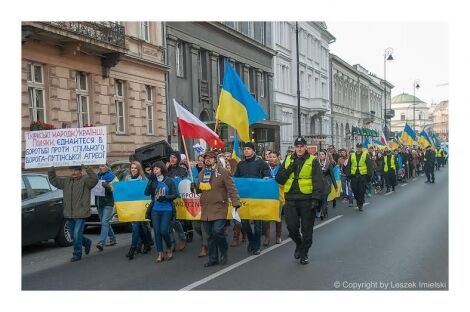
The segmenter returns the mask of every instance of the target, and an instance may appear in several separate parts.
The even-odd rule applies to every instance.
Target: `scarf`
[[[328,169],[329,165],[329,162],[327,158],[326,157],[323,163],[322,162],[320,158],[318,158],[318,160],[323,172],[324,172]]]
[[[207,167],[203,169],[203,175],[202,180],[199,184],[199,189],[202,191],[206,191],[211,190],[210,179],[212,175],[212,174],[215,170],[215,167]]]

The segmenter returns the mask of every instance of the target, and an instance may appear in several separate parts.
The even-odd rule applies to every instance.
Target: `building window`
[[[265,83],[264,74],[265,73],[261,72],[260,77],[260,82],[259,87],[260,97],[263,98],[265,97]]]
[[[145,86],[146,96],[146,107],[147,127],[147,134],[152,135],[154,134],[154,130],[153,119],[154,121],[153,112],[153,87],[148,85]]]
[[[88,83],[87,74],[83,72],[76,72],[76,99],[77,103],[78,123],[78,127],[83,127],[90,124],[89,104],[89,100]]]
[[[179,77],[184,77],[184,46],[182,42],[177,42],[176,45],[176,75]]]
[[[254,39],[259,42],[263,44],[265,43],[265,22],[254,22]]]
[[[115,83],[115,97],[116,119],[116,133],[121,134],[125,133],[125,111],[124,90],[124,82],[120,80],[116,80]]]
[[[27,66],[27,81],[29,97],[29,104],[30,120],[35,122],[37,121],[46,122],[45,99],[45,90],[44,83],[43,66],[38,64],[28,63]]]
[[[293,137],[293,112],[291,111],[282,111],[282,122],[289,124],[287,125],[281,126],[282,130],[282,138],[288,142],[290,142]]]
[[[326,83],[322,82],[322,97],[323,99],[327,99],[327,94]]]
[[[141,28],[140,31],[140,38],[144,40],[145,41],[149,42],[150,34],[150,26],[148,21],[145,21],[140,23]]]
[[[301,96],[305,96],[305,89],[304,85],[305,81],[305,74],[302,70],[300,73],[300,81],[299,85],[300,91]]]
[[[402,113],[401,116],[401,121],[404,121],[405,119],[405,114]]]
[[[315,78],[315,97],[318,98],[320,97],[319,86],[319,79],[317,78]]]

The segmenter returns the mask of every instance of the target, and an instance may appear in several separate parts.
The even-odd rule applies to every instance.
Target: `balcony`
[[[395,111],[392,109],[385,109],[384,112],[384,118],[387,119],[392,119],[395,115]]]
[[[35,40],[45,44],[48,44],[60,47],[62,55],[67,56],[74,56],[81,52],[90,55],[96,55],[100,57],[103,69],[103,77],[109,76],[109,69],[117,64],[123,54],[127,52],[126,45],[126,41],[125,28],[117,23],[109,22],[81,22],[75,21],[71,22],[55,21],[49,22],[22,22],[22,42],[24,43],[31,40]]]

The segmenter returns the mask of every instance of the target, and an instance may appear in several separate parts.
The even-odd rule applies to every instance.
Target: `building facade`
[[[370,131],[371,130],[375,131],[372,139],[377,139],[385,125],[384,106],[383,108],[385,90],[390,90],[394,87],[388,82],[386,83],[387,89],[384,88],[384,81],[368,71],[367,69],[360,65],[356,65],[352,66],[334,54],[330,54],[331,70],[331,90],[332,95],[331,100],[332,104],[331,106],[332,116],[331,123],[333,143],[337,148],[353,148],[355,143],[362,142],[365,138],[365,134],[360,131],[355,131],[358,129]],[[386,97],[390,98],[390,92],[386,92]]]
[[[305,137],[309,145],[315,145],[319,148],[331,142],[330,115],[330,98],[329,85],[330,81],[329,68],[329,46],[336,39],[328,31],[325,22],[298,22],[299,40],[299,69],[301,134]],[[272,43],[277,53],[274,59],[274,85],[273,106],[275,119],[281,123],[280,150],[281,154],[285,155],[289,147],[293,145],[293,141],[298,135],[297,71],[296,28],[296,22],[273,22]]]
[[[417,97],[406,93],[401,94],[397,95],[392,98],[392,108],[395,112],[395,116],[392,120],[392,132],[398,132],[403,131],[406,123],[419,134],[423,129],[431,124],[429,113],[429,109],[428,105]]]
[[[215,124],[215,115],[224,75],[224,65],[226,61],[230,62],[255,99],[260,103],[268,114],[270,120],[251,126],[252,140],[259,143],[258,150],[273,149],[279,145],[279,125],[272,121],[272,87],[273,73],[272,60],[275,53],[272,49],[271,34],[271,23],[267,22],[165,22],[166,42],[168,63],[170,67],[168,78],[168,127],[169,131],[168,140],[174,148],[181,150],[182,146],[177,124],[172,100],[175,99],[201,120],[213,128]],[[218,134],[225,141],[227,150],[231,149],[234,133],[232,128],[222,124],[217,129]],[[192,151],[187,152],[192,155]]]
[[[449,136],[449,121],[448,116],[449,118],[448,107],[449,103],[447,99],[438,103],[432,103],[429,113],[429,118],[432,126],[426,127],[426,130],[430,129],[430,130],[434,131],[441,141],[442,142],[448,142]]]
[[[166,91],[165,76],[168,69],[164,58],[162,22],[22,22],[22,101],[21,106],[22,132],[29,130],[31,123],[39,121],[51,124],[56,128],[70,128],[92,126],[107,126],[108,161],[127,159],[138,147],[166,138]],[[21,147],[24,153],[24,136]]]

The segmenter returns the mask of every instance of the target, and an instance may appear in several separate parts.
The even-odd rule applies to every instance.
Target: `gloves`
[[[191,183],[190,187],[190,191],[193,193],[196,193],[196,187],[195,183]]]
[[[157,200],[157,201],[161,202],[165,200],[167,198],[163,195],[162,195],[158,197]]]
[[[296,167],[296,163],[294,162],[292,162],[286,170],[289,175],[294,172]]]

